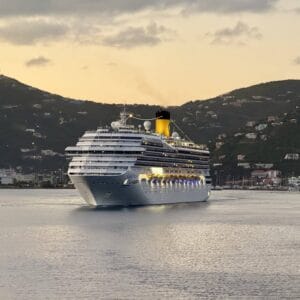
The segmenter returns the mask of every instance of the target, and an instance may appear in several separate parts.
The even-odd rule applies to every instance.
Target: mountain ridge
[[[260,86],[265,87],[270,86],[274,84],[295,83],[298,85],[300,84],[300,79],[291,78],[289,79],[275,80],[269,81],[248,85],[245,87],[241,87],[234,89],[228,91],[216,96],[210,97],[206,99],[199,99],[189,100],[179,105],[167,105],[162,107],[178,107],[183,106],[192,103],[215,100],[216,99],[233,93],[237,93],[250,88],[255,88]],[[99,104],[122,105],[122,103],[114,102],[109,103],[105,102],[98,101],[93,99],[88,99],[74,98],[65,96],[52,92],[41,89],[30,85],[12,77],[4,75],[5,74],[0,74],[0,80],[6,80],[9,82],[16,83],[43,93],[46,93],[50,95],[56,96],[62,99],[77,101],[87,102],[91,102]],[[146,105],[148,104],[130,103],[132,104],[127,104],[128,106],[133,105]],[[161,106],[156,104],[152,104],[155,106]]]
[[[0,74],[0,138],[2,142],[0,146],[0,154],[3,159],[0,163],[0,168],[14,167],[26,172],[39,171],[45,171],[60,168],[66,168],[66,162],[63,154],[66,146],[74,144],[84,131],[109,124],[118,117],[123,104],[114,104],[100,103],[89,100],[73,99],[54,94],[32,87],[12,78]],[[300,80],[290,79],[257,84],[252,86],[235,90],[210,99],[190,101],[179,106],[172,106],[168,107],[177,125],[195,142],[208,144],[212,152],[213,163],[219,162],[219,156],[227,155],[219,152],[222,147],[216,149],[216,143],[231,143],[230,149],[235,146],[236,140],[230,137],[242,130],[249,134],[246,124],[250,122],[258,124],[265,121],[269,116],[280,120],[284,114],[290,115],[296,112],[293,117],[296,121],[295,125],[297,129],[299,125],[300,89]],[[150,119],[160,107],[159,105],[129,104],[127,109],[135,115]],[[287,151],[299,151],[297,141],[291,137],[292,142],[287,142],[280,151],[280,155]],[[261,151],[268,148],[269,139],[265,141]],[[260,145],[259,140],[255,140],[256,145]],[[239,153],[238,142],[235,149]],[[227,136],[223,140],[218,137]],[[291,131],[286,127],[287,134]],[[140,122],[132,121],[136,125]],[[250,155],[252,160],[256,160]],[[235,159],[232,163],[236,164]]]

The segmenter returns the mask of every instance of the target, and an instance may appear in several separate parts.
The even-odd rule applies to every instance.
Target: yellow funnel
[[[168,137],[170,136],[170,113],[167,111],[158,111],[156,114],[155,128],[156,132],[157,133],[165,136]]]

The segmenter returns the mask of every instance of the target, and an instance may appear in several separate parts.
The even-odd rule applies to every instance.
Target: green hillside
[[[256,163],[274,164],[274,168],[282,171],[286,175],[293,175],[300,174],[300,160],[285,159],[288,154],[300,154],[300,110],[299,108],[294,111],[281,114],[275,122],[265,119],[259,121],[252,127],[247,127],[241,128],[233,134],[230,135],[225,138],[221,137],[211,144],[214,163],[221,163],[223,168],[227,166],[228,171],[233,168],[248,162],[252,168]]]
[[[299,130],[300,80],[287,80],[261,84],[233,91],[212,99],[192,101],[177,107],[169,107],[172,117],[184,132],[196,142],[208,144],[212,151],[212,163],[221,163],[228,168],[236,168],[238,155],[242,153],[249,162],[272,162],[277,166],[293,172],[299,173],[298,162],[288,162],[282,159],[284,154],[291,152],[299,153]],[[67,164],[64,155],[65,146],[75,144],[77,139],[88,129],[94,129],[98,126],[110,124],[113,120],[117,119],[123,106],[114,104],[104,104],[88,101],[69,99],[39,90],[2,75],[0,79],[0,168],[14,167],[24,172],[55,170],[65,168]],[[159,107],[148,105],[128,105],[126,110],[144,118],[152,118]],[[256,130],[245,125],[251,120],[256,124],[265,123],[269,124],[264,130],[265,139],[258,138],[254,140],[245,139],[246,134]],[[268,117],[274,117],[281,125],[273,126],[267,121]],[[215,144],[221,142],[222,146],[217,149]],[[239,136],[233,136],[237,133],[245,134]],[[297,120],[291,123],[291,119]]]

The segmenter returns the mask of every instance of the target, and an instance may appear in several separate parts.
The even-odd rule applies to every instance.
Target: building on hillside
[[[15,179],[16,173],[13,169],[0,169],[0,184],[3,185],[9,185],[13,184]]]
[[[234,136],[234,137],[238,137],[243,135],[243,133],[237,132],[239,133],[235,133]]]
[[[218,117],[218,115],[213,111],[209,111],[205,114],[208,116],[212,118],[217,119]]]
[[[245,159],[245,155],[243,154],[238,154],[237,157],[238,162],[239,161],[243,161]]]
[[[214,162],[213,167],[220,167],[224,165],[221,163],[215,163]]]
[[[242,163],[238,163],[237,166],[240,167],[244,168],[245,169],[250,169],[251,165],[250,167],[250,163],[244,162]]]
[[[281,174],[280,171],[276,170],[266,170],[258,169],[260,170],[255,170],[251,172],[251,177],[266,178],[273,178],[277,177]]]
[[[273,168],[274,164],[272,163],[255,163],[255,168],[260,169],[264,169],[268,170],[272,168]]]
[[[283,122],[273,122],[270,124],[274,127],[278,126],[282,126],[283,124]]]
[[[247,139],[256,139],[257,138],[257,134],[255,133],[248,133],[245,135]]]
[[[248,121],[246,124],[247,127],[254,127],[256,123],[255,121]]]
[[[218,139],[220,140],[225,138],[228,136],[224,133],[220,134],[219,134],[217,138]]]
[[[274,122],[278,120],[278,117],[276,116],[268,116],[267,121],[270,122]]]
[[[260,139],[263,141],[266,141],[268,139],[267,135],[260,135]]]
[[[255,127],[255,128],[257,131],[261,131],[267,128],[268,125],[266,124],[260,124]]]
[[[35,133],[35,129],[27,128],[26,127],[25,132]]]
[[[255,170],[251,172],[251,177],[254,183],[258,185],[279,185],[281,182],[281,177],[280,179],[281,172],[278,170],[265,170],[259,169],[261,170]]]
[[[35,174],[25,174],[17,173],[15,177],[15,178],[17,182],[26,183],[35,183],[35,176],[36,178]]]
[[[36,174],[35,177],[35,182],[40,186],[51,185],[51,186],[56,184],[56,176],[55,178],[54,174]]]
[[[216,145],[216,149],[220,149],[224,144],[224,142],[216,142],[215,147]]]
[[[286,160],[299,160],[299,153],[287,153],[284,158]]]
[[[289,186],[300,187],[300,176],[296,177],[289,177],[288,180],[288,184]]]
[[[2,176],[4,177],[0,177],[0,184],[3,185],[12,185],[14,183],[14,179],[12,177]]]

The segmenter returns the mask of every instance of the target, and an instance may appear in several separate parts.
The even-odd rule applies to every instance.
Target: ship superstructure
[[[120,115],[120,121],[112,122],[110,128],[99,128],[94,131],[86,131],[74,147],[66,147],[66,153],[71,159],[68,171],[68,175],[78,191],[88,204],[94,206],[118,206],[147,205],[190,202],[204,201],[208,199],[210,193],[209,152],[205,147],[179,137],[179,133],[174,132],[170,137],[170,113],[166,111],[157,111],[155,121],[155,132],[151,132],[151,122],[148,120],[144,122],[144,129],[135,127],[127,124],[128,119],[135,117],[123,111]]]

